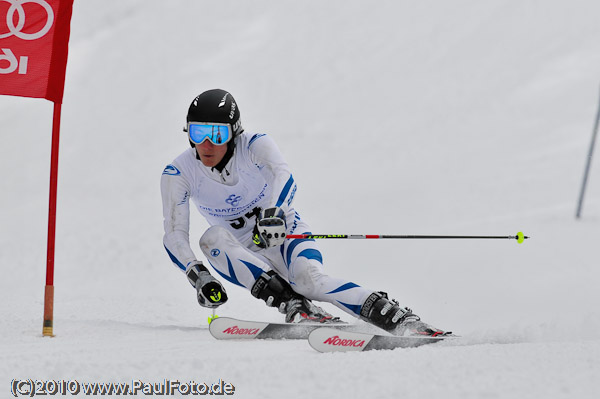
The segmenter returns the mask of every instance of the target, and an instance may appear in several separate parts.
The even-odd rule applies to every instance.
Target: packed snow
[[[233,385],[236,398],[511,398],[600,398],[600,249],[600,158],[593,161],[581,220],[574,217],[598,102],[600,78],[600,2],[590,0],[504,1],[256,1],[235,2],[131,0],[111,1],[75,1],[62,118],[56,248],[54,338],[42,337],[52,105],[44,100],[0,96],[2,157],[0,312],[0,397],[9,397],[13,379],[91,382],[156,383],[173,380],[212,384],[220,380]],[[520,231],[532,237],[521,245],[511,240],[407,240],[321,241],[326,271],[391,295],[433,325],[459,334],[462,339],[419,348],[359,353],[319,354],[304,341],[217,342],[208,332],[209,311],[200,307],[186,278],[170,261],[162,245],[162,210],[158,183],[164,167],[189,146],[182,129],[189,104],[198,93],[216,87],[229,90],[238,101],[245,130],[271,134],[287,158],[299,187],[294,205],[316,234],[410,234],[513,235]],[[216,314],[253,320],[282,321],[283,316],[243,290],[224,281],[230,299]],[[194,214],[190,238],[199,257],[197,242],[207,224]],[[362,325],[330,304],[321,305],[346,321]]]

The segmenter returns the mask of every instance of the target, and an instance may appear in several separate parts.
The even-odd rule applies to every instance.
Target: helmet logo
[[[220,108],[224,106],[226,102],[226,99],[229,94],[230,93],[226,93],[222,100],[221,101],[218,106]]]
[[[230,119],[233,119],[235,114],[236,106],[235,102],[232,101],[230,114],[229,115]]]
[[[237,119],[239,120],[233,125],[232,130],[233,128],[234,133],[238,131],[241,126],[241,119]]]

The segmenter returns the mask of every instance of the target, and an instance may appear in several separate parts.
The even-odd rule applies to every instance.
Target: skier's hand
[[[286,237],[286,228],[285,215],[282,209],[278,207],[273,207],[262,210],[257,218],[257,222],[253,232],[253,242],[257,245],[262,248],[278,246],[283,244]]]
[[[209,308],[215,308],[225,303],[228,298],[225,289],[218,280],[213,277],[202,263],[198,262],[189,268],[187,274],[189,280],[196,289],[197,293],[197,300],[201,306]]]

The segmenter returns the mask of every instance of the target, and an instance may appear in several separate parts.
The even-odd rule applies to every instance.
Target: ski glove
[[[273,207],[262,210],[257,218],[257,222],[254,228],[253,235],[253,242],[258,246],[262,248],[273,247],[281,245],[284,243],[286,236],[286,228],[285,215],[282,209],[278,207]]]
[[[197,262],[190,267],[186,273],[189,281],[197,289],[197,300],[201,306],[209,308],[215,308],[225,303],[228,298],[225,289],[218,280],[213,277],[202,263],[203,262]]]

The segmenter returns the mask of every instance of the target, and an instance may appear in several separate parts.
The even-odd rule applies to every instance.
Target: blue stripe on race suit
[[[292,175],[290,175],[290,177],[286,183],[280,195],[276,204],[277,207],[279,207],[283,204],[291,189],[294,183],[294,180]]]
[[[256,281],[264,272],[264,270],[257,266],[249,262],[244,261],[240,259],[240,263],[241,262],[248,267],[252,274]]]
[[[340,301],[336,301],[339,303],[350,310],[354,313],[358,315],[360,315],[361,305],[353,305],[344,303]]]
[[[256,140],[261,137],[265,136],[265,134],[256,134],[252,136],[252,137],[249,141],[248,146],[248,150],[250,147],[254,142]]]
[[[165,249],[173,263],[185,272],[186,271],[186,267],[172,254],[166,246],[164,246]]]
[[[298,254],[298,257],[304,257],[308,259],[312,259],[316,260],[322,264],[323,264],[322,254],[321,254],[319,250],[309,248],[302,251]]]
[[[293,223],[289,231],[289,234],[294,234],[299,222],[301,221],[299,214],[295,211]],[[286,255],[285,257],[284,251],[285,245],[282,245],[281,247],[281,251],[282,259],[284,259],[285,261]],[[306,234],[313,234],[311,233],[303,233]]]
[[[213,268],[221,277],[230,282],[241,287],[246,288],[237,278],[234,271],[233,266],[228,256],[225,254],[228,264],[228,268],[230,275],[231,276],[228,276],[223,273],[219,270],[209,261],[209,262]]]
[[[340,292],[351,289],[356,287],[360,287],[357,284],[350,282],[338,287],[338,288],[327,293],[325,294],[331,294]]]
[[[280,250],[282,258],[284,261],[285,263],[285,258],[284,251],[285,245],[281,245],[280,248]]]
[[[304,242],[310,241],[314,241],[314,239],[294,239],[288,246],[286,252],[285,260],[288,267],[289,269],[289,265],[291,261],[292,254],[295,248],[300,244]],[[301,233],[304,234],[311,234],[309,233]]]

